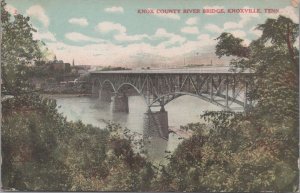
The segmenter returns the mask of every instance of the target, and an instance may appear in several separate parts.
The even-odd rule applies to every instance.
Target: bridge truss
[[[250,106],[252,106],[252,102],[248,96],[249,91],[253,88],[253,74],[249,73],[198,73],[194,72],[182,73],[152,73],[150,72],[136,73],[129,71],[103,71],[101,72],[95,72],[91,73],[91,81],[93,85],[92,92],[96,94],[104,90],[118,94],[126,94],[130,90],[134,89],[138,94],[144,97],[148,106],[151,107],[159,106],[163,107],[173,100],[181,96],[186,95],[194,96],[223,108],[226,110],[233,110],[234,107],[238,106],[246,109]]]

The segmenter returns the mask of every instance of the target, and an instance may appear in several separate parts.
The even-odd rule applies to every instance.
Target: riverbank
[[[43,93],[40,95],[46,98],[52,99],[63,98],[67,98],[82,97],[90,97],[93,95],[89,94],[83,94],[79,93],[75,94],[77,93],[71,94],[55,94],[57,93],[53,94],[55,93],[51,94],[47,93]]]

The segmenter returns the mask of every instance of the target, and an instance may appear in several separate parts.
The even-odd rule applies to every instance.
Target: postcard
[[[167,0],[161,1],[129,0],[1,0],[1,165],[1,181],[2,191],[59,191],[187,192],[299,192],[299,0],[262,0],[244,1],[222,0]]]

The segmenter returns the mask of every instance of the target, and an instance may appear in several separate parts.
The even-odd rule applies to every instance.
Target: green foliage
[[[130,68],[120,67],[115,67],[107,66],[109,67],[105,67],[100,70],[103,71],[108,71],[121,70],[130,70]]]
[[[147,162],[144,157],[137,153],[133,149],[133,144],[127,139],[133,135],[124,132],[118,125],[110,124],[104,129],[100,129],[89,125],[85,125],[80,122],[69,122],[61,115],[57,113],[55,101],[43,98],[34,94],[29,95],[27,94],[3,102],[3,109],[5,113],[2,120],[2,155],[3,159],[2,170],[2,183],[5,188],[13,188],[23,191],[102,191],[114,191],[121,190],[128,191],[149,190],[149,185],[148,181],[154,176],[151,163]]]
[[[239,38],[235,38],[232,34],[224,32],[216,39],[219,40],[217,45],[216,46],[216,55],[220,57],[224,56],[229,56],[246,57],[246,59],[249,55],[249,48],[246,47],[242,45],[243,40]]]
[[[55,107],[55,103],[34,95],[32,97],[28,96],[22,96],[2,102],[5,113],[2,119],[2,155],[3,159],[2,168],[2,182],[4,187],[15,188],[19,190],[42,190],[47,188],[52,191],[65,190],[68,179],[66,175],[67,169],[63,163],[56,159],[54,152],[58,146],[61,129],[65,120],[56,113]],[[20,105],[24,102],[24,106]],[[59,125],[61,127],[55,127]],[[53,176],[58,176],[57,178]]]
[[[299,31],[298,24],[293,23],[290,19],[281,16],[277,19],[269,19],[257,28],[263,31],[262,36],[247,47],[242,45],[242,40],[228,33],[222,33],[218,39],[219,41],[216,47],[216,53],[219,57],[226,56],[234,56],[231,62],[233,70],[239,70],[252,69],[255,73],[254,86],[247,97],[256,102],[255,106],[244,114],[240,114],[223,111],[219,112],[206,112],[202,117],[210,125],[190,124],[185,127],[194,131],[193,137],[182,142],[170,158],[170,164],[162,169],[157,180],[159,190],[168,191],[282,191],[296,191],[298,187],[298,172],[297,161],[299,156],[298,141],[298,119],[299,115],[298,108],[298,98],[299,92],[298,88],[299,50],[293,46]]]
[[[141,155],[134,152],[131,143],[128,138],[129,134],[125,134],[125,139],[120,133],[120,128],[110,123],[106,129],[95,128],[90,125],[85,125],[80,122],[69,122],[57,112],[55,101],[43,98],[34,92],[28,81],[29,77],[39,74],[43,76],[49,75],[49,69],[43,68],[45,64],[42,59],[45,53],[40,42],[33,40],[32,35],[35,31],[29,23],[29,17],[24,17],[19,14],[12,17],[4,8],[6,3],[2,0],[1,5],[2,36],[1,49],[2,77],[3,81],[1,93],[13,95],[13,98],[2,101],[2,156],[3,160],[2,167],[2,184],[5,189],[16,189],[20,191],[73,191],[128,190],[135,191],[143,189],[147,190],[148,186],[143,185],[148,177],[152,175],[151,164],[147,163]],[[31,66],[36,63],[36,67]],[[118,135],[114,135],[117,130]],[[148,165],[146,169],[142,167]]]
[[[277,19],[268,19],[265,23],[258,26],[257,29],[259,29],[263,31],[263,33],[260,39],[262,41],[265,43],[270,40],[272,44],[279,46],[287,47],[288,49],[290,59],[296,66],[298,61],[295,55],[293,45],[295,43],[296,39],[299,35],[299,24],[293,23],[292,20],[283,16],[279,16],[279,18]]]
[[[40,60],[43,56],[41,51],[39,42],[33,39],[31,34],[35,31],[29,23],[29,17],[25,17],[19,14],[15,15],[13,19],[11,16],[4,8],[6,4],[3,0],[1,0],[1,25],[2,29],[1,54],[1,75],[3,82],[2,87],[2,91],[10,94],[19,93],[28,90],[29,85],[28,82],[27,70],[27,66],[31,64],[36,60]]]
[[[235,127],[223,127],[220,129],[218,124],[213,126],[213,128],[208,130],[206,125],[196,124],[193,126],[189,125],[189,128],[194,127],[198,129],[190,139],[184,141],[178,147],[171,157],[168,166],[162,169],[157,184],[160,191],[205,191],[209,192],[216,191],[232,191],[236,192],[267,191],[294,191],[297,186],[298,178],[297,165],[291,157],[297,153],[287,149],[287,140],[278,135],[276,140],[272,135],[271,131],[262,135],[259,130],[254,130],[255,126],[250,121],[240,120],[234,124],[229,124]],[[229,119],[235,122],[236,117]],[[285,156],[289,156],[288,160]]]
[[[3,91],[15,96],[2,102],[2,152],[2,188],[15,189],[22,191],[248,191],[296,191],[298,184],[298,171],[297,167],[298,151],[298,86],[299,50],[292,46],[298,36],[299,27],[289,19],[281,16],[277,19],[269,19],[257,28],[263,31],[263,35],[247,47],[242,44],[243,40],[225,32],[220,35],[216,50],[218,56],[235,56],[231,63],[234,69],[253,69],[256,74],[254,81],[255,85],[248,97],[256,101],[256,105],[245,114],[240,114],[223,111],[219,112],[206,112],[202,117],[208,124],[190,124],[182,128],[193,131],[193,136],[183,141],[174,152],[168,156],[169,162],[166,166],[156,166],[146,160],[142,152],[142,141],[136,141],[134,135],[127,129],[121,129],[119,125],[109,123],[106,128],[102,129],[78,122],[69,122],[57,112],[55,101],[44,98],[33,92],[27,80],[35,72],[28,65],[36,62],[38,73],[47,75],[43,68],[41,45],[32,39],[33,28],[29,25],[29,18],[18,14],[12,18],[8,12],[4,10],[5,2],[1,1],[2,40],[1,48]],[[109,67],[103,70],[126,70]]]

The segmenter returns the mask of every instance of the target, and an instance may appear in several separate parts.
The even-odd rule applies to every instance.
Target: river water
[[[100,128],[105,128],[107,121],[112,121],[118,123],[123,127],[127,127],[131,131],[143,135],[143,115],[147,110],[147,106],[143,98],[139,96],[129,96],[129,113],[113,113],[111,109],[112,107],[111,103],[100,102],[99,99],[89,97],[59,96],[54,96],[50,98],[56,98],[58,111],[68,118],[66,120],[75,121],[81,120],[84,124],[91,124]],[[169,128],[180,128],[181,125],[185,125],[189,123],[193,123],[202,122],[200,115],[207,110],[221,110],[221,108],[195,97],[189,96],[182,96],[172,101],[165,106],[165,110],[168,112]],[[150,160],[160,162],[165,162],[164,158],[166,154],[165,151],[173,152],[182,139],[176,134],[170,132],[168,140],[160,138],[151,138],[151,142],[145,146]],[[154,108],[151,110],[160,110]]]

